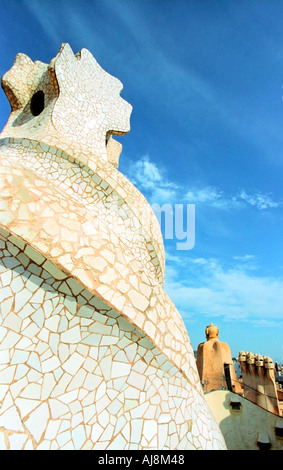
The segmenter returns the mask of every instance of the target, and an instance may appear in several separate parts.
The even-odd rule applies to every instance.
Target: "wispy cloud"
[[[160,204],[173,202],[176,201],[178,185],[171,182],[167,179],[165,169],[161,167],[159,169],[154,162],[150,160],[149,156],[145,155],[140,159],[128,165],[127,176],[148,198],[149,202],[152,204],[156,203]]]
[[[184,196],[184,199],[190,203],[206,205],[210,207],[221,209],[228,209],[234,207],[241,207],[241,202],[234,196],[229,196],[225,194],[222,190],[210,186],[206,186],[206,187],[190,189]]]
[[[40,3],[33,0],[23,0],[24,5],[37,20],[41,26],[45,34],[47,35],[57,48],[58,48],[62,41],[61,30],[63,29],[58,27],[58,21],[59,17],[54,15],[56,9],[57,13],[58,11],[55,5],[55,9],[50,9],[50,5],[45,1],[40,2]]]
[[[234,195],[227,195],[223,191],[210,186],[198,189],[190,190],[185,194],[185,199],[193,203],[203,204],[220,209],[241,208],[249,206],[252,206],[260,210],[282,207],[282,202],[273,200],[271,194],[267,194],[257,191],[253,193],[248,193],[246,190],[242,189]]]
[[[173,259],[167,258],[168,268],[166,275],[166,291],[182,311],[184,318],[193,314],[206,317],[221,317],[227,320],[244,320],[252,323],[257,322],[258,326],[273,326],[275,321],[278,325],[282,320],[283,290],[283,279],[257,275],[255,272],[251,273],[245,264],[224,264],[215,259],[186,259],[186,277],[180,275],[181,263],[176,263],[176,255]],[[245,255],[242,259],[251,259],[251,255]]]
[[[255,256],[250,254],[245,254],[247,255],[238,256],[234,256],[233,259],[238,260],[244,262],[250,261],[255,259]]]
[[[244,190],[242,189],[237,196],[239,200],[243,200],[244,202],[261,210],[267,209],[270,208],[276,208],[282,205],[282,202],[278,202],[273,200],[270,194],[265,194],[258,192],[254,194],[249,194]]]
[[[143,2],[127,2],[127,8],[121,8],[118,2],[113,1],[105,4],[109,10],[110,14],[115,14],[115,18],[117,19],[135,47],[137,59],[131,62],[131,72],[132,81],[135,81],[140,90],[140,84],[142,84],[142,90],[147,95],[153,92],[154,100],[160,99],[164,107],[168,106],[170,109],[170,116],[181,125],[183,125],[182,113],[187,111],[188,102],[195,112],[199,107],[203,108],[209,106],[215,113],[224,114],[227,120],[227,114],[220,102],[218,94],[206,76],[200,73],[188,62],[180,64],[176,61],[174,56],[170,50],[166,48],[160,39],[162,31],[157,23],[155,29],[151,28],[147,20],[146,9],[143,8]],[[178,47],[184,48],[187,46],[178,43]],[[143,69],[146,69],[147,73],[143,74]],[[174,107],[170,104],[174,101]],[[172,35],[173,41],[176,41]],[[160,34],[156,33],[160,30]],[[127,60],[126,54],[124,57]]]
[[[128,177],[145,195],[148,199],[150,203],[162,204],[167,203],[173,203],[196,204],[200,207],[210,207],[221,210],[236,209],[240,209],[252,207],[261,211],[271,209],[282,207],[282,202],[274,200],[271,194],[259,191],[249,192],[245,189],[241,189],[236,193],[231,195],[226,193],[220,188],[210,185],[195,187],[189,189],[169,179],[165,167],[161,165],[157,167],[156,163],[152,161],[148,154],[133,162],[129,161],[127,172]]]
[[[238,256],[233,256],[232,260],[233,260],[235,270],[236,269],[240,269],[240,270],[244,268],[247,271],[255,271],[259,268],[259,264],[257,259],[255,255],[247,254],[246,255]]]

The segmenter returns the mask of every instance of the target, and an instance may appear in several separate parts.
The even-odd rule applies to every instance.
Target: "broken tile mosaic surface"
[[[12,112],[8,122],[0,137],[0,301],[1,314],[0,341],[0,447],[7,449],[225,449],[223,437],[204,399],[189,338],[180,315],[164,291],[164,248],[159,225],[149,205],[142,195],[117,169],[120,147],[110,135],[128,133],[131,106],[120,97],[121,83],[102,69],[88,51],[83,50],[75,56],[68,45],[62,45],[57,56],[47,65],[19,53],[12,68],[3,76],[2,85],[11,104]]]

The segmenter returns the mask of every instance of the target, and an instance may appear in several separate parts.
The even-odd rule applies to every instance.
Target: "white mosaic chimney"
[[[126,449],[225,449],[223,437],[205,401],[199,380],[192,348],[181,316],[164,291],[164,247],[159,225],[146,199],[117,169],[121,146],[111,136],[126,134],[130,128],[131,106],[121,98],[122,83],[104,71],[86,48],[75,56],[67,43],[48,65],[18,53],[13,67],[2,77],[2,86],[11,104],[11,115],[0,137],[0,319],[0,448],[5,449]]]

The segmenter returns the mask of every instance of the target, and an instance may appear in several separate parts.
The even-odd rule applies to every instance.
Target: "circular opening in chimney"
[[[31,99],[30,108],[31,112],[33,115],[34,116],[38,116],[44,109],[44,95],[43,91],[39,91],[35,93],[34,94]]]

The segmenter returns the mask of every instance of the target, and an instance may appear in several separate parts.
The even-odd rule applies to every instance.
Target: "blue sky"
[[[10,68],[18,51],[47,63],[57,54],[61,42],[68,42],[75,53],[84,47],[89,49],[103,68],[121,80],[124,85],[122,96],[133,105],[130,134],[119,139],[123,146],[119,169],[132,180],[152,204],[185,204],[195,204],[195,244],[192,250],[177,250],[176,239],[164,239],[167,257],[165,288],[183,316],[194,350],[205,339],[204,330],[211,321],[220,328],[220,339],[228,343],[234,356],[242,349],[269,356],[278,361],[283,362],[283,229],[283,29],[283,2],[279,0],[63,0],[1,0],[0,35],[1,58],[0,63],[1,76]],[[3,91],[0,97],[0,128],[5,125],[11,109]]]

